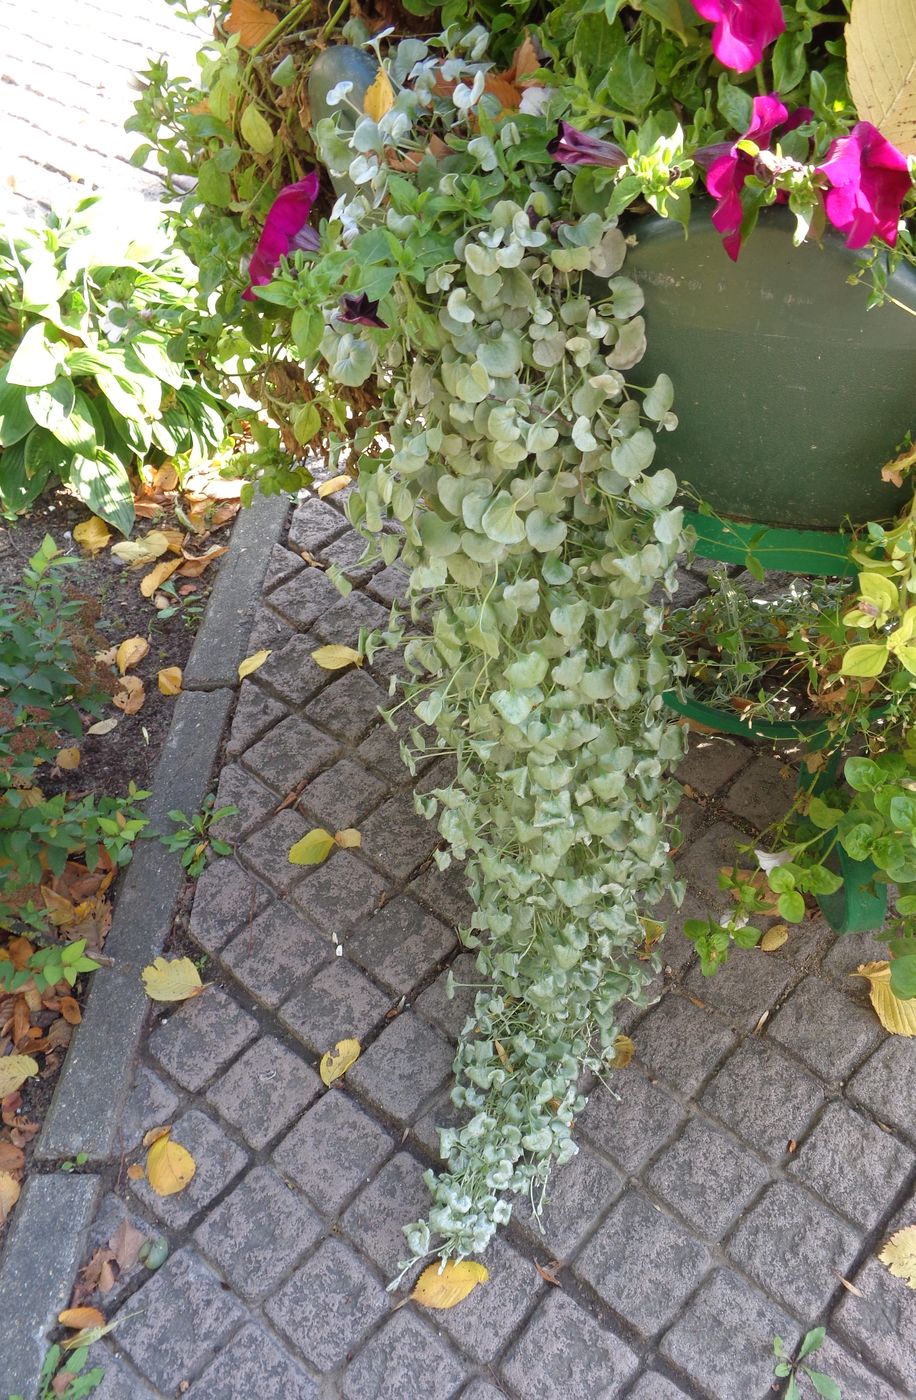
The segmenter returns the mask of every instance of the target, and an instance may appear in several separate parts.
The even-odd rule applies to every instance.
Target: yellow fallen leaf
[[[320,668],[328,670],[337,670],[353,664],[362,666],[362,657],[357,650],[349,646],[332,644],[320,647],[311,653],[311,657]]]
[[[101,1326],[105,1324],[105,1316],[98,1308],[87,1306],[81,1306],[66,1309],[58,1315],[58,1323],[66,1327],[79,1330],[88,1327]]]
[[[162,530],[152,530],[145,536],[133,541],[125,541],[112,546],[111,553],[133,568],[151,563],[169,550],[170,546],[169,536]]]
[[[196,1171],[196,1164],[190,1153],[166,1134],[153,1143],[147,1155],[146,1176],[151,1188],[160,1196],[168,1196],[179,1193],[190,1183]]]
[[[19,1181],[10,1173],[6,1171],[0,1171],[0,1224],[6,1220],[19,1198],[21,1190]]]
[[[613,1042],[614,1058],[611,1063],[614,1069],[624,1069],[630,1064],[636,1049],[635,1042],[627,1035],[619,1034]]]
[[[159,670],[157,677],[157,682],[160,693],[169,697],[178,695],[182,689],[183,674],[181,667],[173,666]]]
[[[56,766],[63,771],[72,771],[78,768],[81,760],[81,754],[79,748],[75,746],[70,746],[58,751],[55,760]]]
[[[14,1054],[0,1058],[0,1100],[19,1089],[27,1079],[37,1074],[39,1067],[35,1059],[27,1055],[19,1054]]]
[[[141,678],[125,674],[120,681],[119,688],[112,698],[112,704],[126,715],[132,715],[137,713],[145,702],[145,690]]]
[[[142,1141],[142,1146],[147,1149],[151,1147],[159,1139],[170,1134],[171,1130],[171,1125],[166,1125],[162,1126],[158,1126],[148,1130],[144,1135]]]
[[[359,831],[353,828],[348,828],[336,832],[334,838],[337,845],[343,849],[353,849],[361,846],[361,835]]]
[[[255,0],[233,0],[229,12],[224,22],[226,33],[239,35],[239,43],[242,48],[249,49],[255,48],[267,38],[279,22],[277,16],[271,12],[260,7]]]
[[[270,649],[262,649],[243,660],[238,667],[239,680],[243,679],[257,670],[265,663],[272,653]]]
[[[142,977],[147,994],[153,1001],[168,1002],[182,1001],[199,995],[204,988],[198,969],[190,958],[185,957],[169,960],[161,956],[154,959],[153,963],[143,968]]]
[[[295,865],[316,865],[321,863],[327,858],[335,844],[335,838],[333,834],[322,828],[316,828],[311,830],[290,848],[288,857],[289,862]]]
[[[150,598],[157,590],[181,565],[181,560],[177,558],[163,560],[157,564],[144,576],[139,585],[141,594],[146,598]]]
[[[882,1025],[889,1033],[909,1037],[916,1036],[916,999],[903,1000],[896,996],[890,986],[890,966],[888,961],[878,961],[860,965],[852,975],[864,977],[870,983],[869,996],[877,1016]]]
[[[102,736],[112,732],[117,727],[119,720],[115,717],[111,717],[104,720],[96,722],[86,730],[86,734],[91,735]]]
[[[317,493],[318,497],[323,499],[331,495],[352,484],[353,478],[346,474],[342,474],[329,479],[321,483],[317,489]]]
[[[167,463],[153,470],[153,479],[152,483],[155,490],[165,492],[170,492],[176,489],[179,483],[179,478],[177,469],[173,463]]]
[[[81,547],[93,556],[102,551],[107,545],[111,539],[111,533],[103,521],[94,516],[76,525],[73,531],[73,538]]]
[[[135,1181],[145,1179],[145,1172],[143,1166],[138,1163],[132,1163],[127,1169],[126,1175],[128,1179]]]
[[[442,1264],[434,1263],[427,1267],[420,1276],[410,1296],[412,1300],[427,1308],[441,1310],[452,1308],[464,1299],[479,1285],[487,1282],[489,1276],[486,1267],[471,1260],[454,1261],[448,1260]]]
[[[356,1062],[361,1052],[361,1047],[358,1040],[350,1038],[339,1041],[334,1049],[325,1053],[322,1057],[319,1067],[319,1074],[325,1085],[329,1086],[344,1074]]]
[[[384,68],[380,68],[376,78],[365,92],[363,109],[376,123],[394,106],[395,96],[392,85]]]
[[[905,1228],[893,1234],[878,1254],[878,1259],[887,1266],[893,1276],[903,1279],[909,1288],[916,1290],[916,1224]]]
[[[134,636],[124,640],[117,648],[116,657],[116,663],[119,674],[123,676],[127,670],[139,663],[149,653],[149,643],[146,638],[139,636]]]
[[[778,923],[773,925],[763,935],[758,946],[765,952],[774,951],[786,943],[790,932],[786,924]]]

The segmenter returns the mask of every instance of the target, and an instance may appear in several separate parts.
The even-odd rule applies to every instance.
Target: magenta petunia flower
[[[340,304],[337,316],[338,320],[347,324],[357,324],[378,328],[387,329],[388,325],[378,317],[378,301],[371,301],[364,292],[359,294],[343,294],[340,300]]]
[[[780,0],[692,0],[695,9],[704,19],[713,23],[712,46],[715,56],[724,66],[741,73],[750,71],[761,61],[764,50],[786,29]]]
[[[618,168],[627,163],[627,155],[619,146],[578,130],[562,120],[557,135],[547,144],[547,151],[556,162],[569,166],[586,165]]]
[[[895,246],[903,201],[912,184],[906,157],[869,122],[859,122],[849,135],[833,142],[824,161],[817,169],[826,179],[830,187],[825,196],[826,213],[831,223],[846,236],[846,246],[852,249],[862,248],[876,236],[891,246]]]
[[[317,172],[313,172],[302,180],[282,188],[268,212],[262,232],[250,261],[249,270],[249,286],[242,295],[245,300],[254,300],[254,287],[269,284],[282,257],[296,250],[315,251],[321,246],[318,234],[308,223],[308,218],[319,191],[319,177]]]

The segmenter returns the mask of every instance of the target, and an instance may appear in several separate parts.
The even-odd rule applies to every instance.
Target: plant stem
[[[339,21],[349,8],[350,0],[341,0],[340,4],[319,33],[316,40],[316,44],[320,44],[324,42],[329,34],[335,29]]]
[[[300,0],[299,4],[294,6],[260,42],[250,50],[250,60],[254,61],[268,45],[274,43],[288,28],[311,8],[312,0]]]

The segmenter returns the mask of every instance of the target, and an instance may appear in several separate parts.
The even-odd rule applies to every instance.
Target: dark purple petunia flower
[[[347,324],[356,324],[385,329],[389,326],[378,317],[378,301],[371,301],[365,292],[358,294],[343,294],[341,298],[337,316],[340,321]]]
[[[704,19],[713,23],[712,46],[716,58],[725,66],[741,73],[749,71],[761,62],[764,50],[786,29],[780,0],[692,0],[695,9]]]
[[[875,235],[891,246],[895,246],[903,201],[912,184],[906,157],[869,122],[859,122],[848,136],[834,140],[825,160],[817,169],[826,179],[830,187],[825,197],[826,214],[831,223],[846,236],[847,247],[854,249],[864,247]]]
[[[556,162],[569,166],[585,165],[618,168],[627,163],[627,155],[619,146],[578,130],[561,120],[558,133],[547,145],[547,151]]]
[[[249,266],[249,286],[242,295],[245,300],[254,300],[254,287],[270,283],[281,258],[296,250],[315,251],[320,247],[319,233],[308,224],[308,218],[319,191],[319,175],[313,172],[300,181],[283,188],[271,206]]]

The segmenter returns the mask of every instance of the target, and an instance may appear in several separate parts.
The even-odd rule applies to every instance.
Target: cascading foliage
[[[321,122],[318,134],[329,168],[358,183],[357,196],[341,198],[316,264],[298,254],[270,291],[306,310],[332,259],[347,296],[320,346],[328,377],[352,385],[374,374],[383,400],[372,431],[365,433],[350,518],[409,567],[413,614],[434,608],[430,633],[407,641],[405,693],[420,726],[434,726],[437,746],[457,756],[457,778],[417,801],[446,840],[438,862],[466,861],[476,912],[463,936],[486,983],[460,1041],[453,1098],[466,1121],[440,1133],[447,1170],[428,1177],[434,1200],[428,1219],[406,1230],[411,1255],[461,1256],[480,1251],[510,1214],[512,1192],[539,1197],[551,1166],[573,1156],[572,1123],[585,1104],[579,1088],[584,1069],[601,1073],[613,1062],[619,1003],[644,1001],[655,963],[643,921],[647,910],[674,887],[667,825],[678,791],[666,772],[681,753],[681,736],[661,700],[674,670],[662,637],[662,595],[673,590],[683,524],[672,473],[651,470],[658,431],[675,428],[670,380],[639,387],[638,363],[645,347],[642,291],[625,273],[626,241],[614,218],[576,208],[572,178],[545,153],[554,125],[541,117],[501,114],[499,100],[485,91],[486,35],[478,29],[444,50],[405,40],[386,61],[394,104],[381,116]]]

